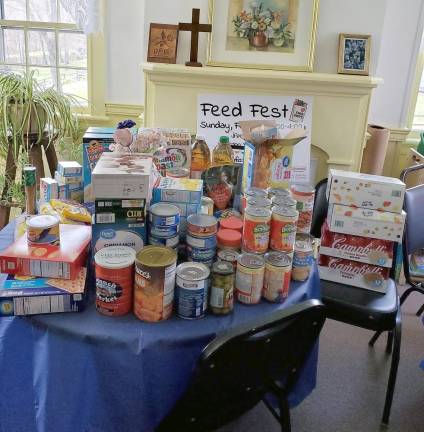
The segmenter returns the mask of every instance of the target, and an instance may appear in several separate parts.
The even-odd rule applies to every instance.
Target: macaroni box
[[[398,179],[393,178],[366,174],[330,169],[327,190],[327,196],[330,204],[340,204],[350,206],[383,211],[388,212],[401,213],[403,205],[405,190],[405,184]]]
[[[337,204],[329,205],[328,217],[329,227],[330,231],[340,233],[398,242],[401,242],[403,233],[406,215],[403,211],[399,214],[368,209],[356,208]]]
[[[326,222],[322,227],[321,238],[320,253],[324,255],[346,259],[385,267],[391,268],[393,260],[393,251],[394,243],[391,241],[374,239],[370,238],[332,232],[329,229]]]
[[[74,161],[62,161],[58,162],[57,170],[60,176],[66,177],[71,176],[82,176],[82,167],[78,162]]]
[[[112,224],[116,223],[120,224],[124,223],[131,224],[142,224],[146,222],[146,199],[133,199],[129,200],[119,199],[109,199],[105,200],[95,200],[95,218],[94,220],[96,224]]]
[[[55,179],[49,178],[41,178],[40,181],[40,201],[43,202],[47,202],[51,200],[52,199],[58,199],[59,197],[58,183]]]
[[[18,316],[38,314],[72,312],[77,312],[84,308],[87,269],[83,266],[74,280],[59,279],[53,278],[41,278],[24,276],[0,274],[0,316]]]
[[[320,255],[318,261],[319,274],[321,279],[340,283],[383,293],[385,292],[389,279],[390,268],[385,267],[381,267],[363,263],[322,255]]]
[[[203,181],[195,179],[160,178],[159,178],[154,186],[152,200],[153,203],[162,202],[193,204],[200,205],[203,191]]]

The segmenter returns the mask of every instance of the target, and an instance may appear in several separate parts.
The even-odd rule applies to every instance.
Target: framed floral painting
[[[212,25],[212,32],[209,36],[209,40],[207,64],[213,66],[219,66],[306,71],[312,71],[313,65],[317,20],[319,0],[210,0],[209,20]]]

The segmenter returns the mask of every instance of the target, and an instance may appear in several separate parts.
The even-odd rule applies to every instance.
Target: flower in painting
[[[262,22],[262,24],[261,22],[258,26],[259,31],[265,31],[267,29],[267,25],[266,24]]]
[[[257,29],[259,25],[257,21],[253,21],[251,24],[251,28],[254,30],[255,30]]]

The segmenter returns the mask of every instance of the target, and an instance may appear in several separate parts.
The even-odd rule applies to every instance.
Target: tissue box
[[[62,161],[58,162],[57,170],[60,176],[66,177],[71,176],[82,176],[82,167],[78,162],[74,161]]]
[[[383,212],[375,210],[349,207],[343,205],[335,204],[329,206],[328,218],[330,231],[340,233],[398,242],[401,242],[403,233],[406,215],[403,211],[399,214],[388,212]]]
[[[50,178],[41,178],[40,181],[40,201],[43,202],[47,202],[51,200],[51,199],[55,199],[59,198],[59,192],[58,188],[59,188],[58,182],[54,179]]]
[[[163,202],[193,204],[200,205],[203,189],[203,180],[191,179],[161,178],[159,178],[153,190],[152,203]]]
[[[116,223],[121,224],[143,224],[146,220],[146,200],[142,199],[138,200],[134,199],[130,200],[116,199],[111,199],[107,200],[95,200],[95,224],[112,224]]]
[[[379,292],[384,293],[389,282],[389,277],[390,269],[385,267],[381,267],[363,263],[337,258],[320,255],[318,261],[319,274],[321,279],[340,283]]]
[[[327,223],[325,223],[322,229],[321,236],[320,253],[324,255],[346,259],[385,267],[391,268],[393,260],[393,247],[394,243],[390,241],[374,239],[346,234],[334,233],[329,230]]]
[[[405,184],[399,179],[338,170],[330,169],[327,190],[327,196],[330,204],[338,204],[397,213],[401,213],[403,207],[403,203],[405,191]]]

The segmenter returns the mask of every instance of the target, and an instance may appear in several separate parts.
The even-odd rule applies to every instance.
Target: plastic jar
[[[234,267],[230,262],[218,261],[213,264],[211,274],[211,288],[209,302],[210,309],[212,313],[222,315],[232,312],[234,301]]]

